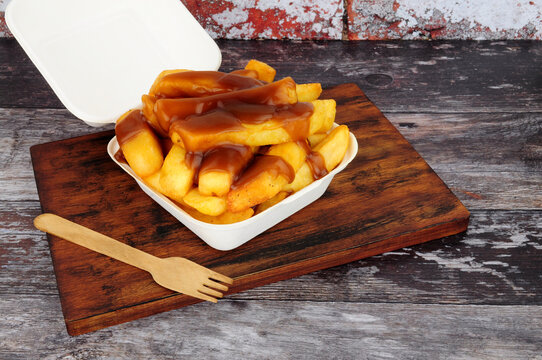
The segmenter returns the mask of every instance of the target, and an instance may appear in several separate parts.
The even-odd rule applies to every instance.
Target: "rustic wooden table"
[[[325,86],[356,82],[385,114],[472,212],[468,232],[232,295],[215,305],[203,303],[75,337],[66,334],[46,237],[32,226],[32,219],[41,213],[28,149],[31,145],[97,132],[66,111],[15,40],[0,40],[0,190],[0,359],[62,358],[69,359],[126,358],[175,358],[193,354],[201,358],[263,358],[286,359],[312,358],[411,359],[540,359],[542,347],[542,42],[322,42],[220,41],[224,71],[239,67],[254,57],[270,63],[283,75],[291,75],[299,82],[320,81]]]

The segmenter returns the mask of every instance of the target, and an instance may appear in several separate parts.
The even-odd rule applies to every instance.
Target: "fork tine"
[[[210,271],[209,274],[209,278],[232,285],[233,283],[233,279],[229,277],[213,271]]]
[[[198,291],[195,292],[187,295],[189,295],[203,300],[209,301],[215,303],[217,303],[217,299],[203,293],[198,290]]]
[[[208,287],[217,289],[223,292],[229,291],[228,290],[228,286],[222,285],[224,284],[219,283],[212,279],[208,279],[208,281],[204,282],[204,285],[208,286]]]
[[[203,285],[203,288],[198,289],[198,292],[215,297],[220,298],[224,297],[222,296],[224,295],[220,292],[216,290],[210,288],[205,285]]]

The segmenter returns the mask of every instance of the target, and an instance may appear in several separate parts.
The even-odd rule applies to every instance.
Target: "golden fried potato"
[[[314,147],[324,139],[327,135],[327,133],[314,133],[316,134],[308,135],[310,136],[306,139],[308,140],[311,147],[312,148]]]
[[[264,202],[271,198],[283,189],[286,184],[292,181],[295,177],[295,172],[301,167],[305,160],[306,154],[306,150],[296,142],[290,142],[272,146],[265,156],[259,157],[255,161],[241,176],[232,189],[227,195],[227,206],[229,211],[237,212]]]
[[[306,84],[296,84],[296,91],[299,102],[310,102],[318,99],[322,92],[322,88],[320,83],[310,83]]]
[[[235,212],[243,211],[267,200],[276,195],[290,180],[282,175],[275,174],[271,171],[262,171],[250,181],[236,188],[233,188],[227,195],[227,207],[228,211]]]
[[[283,200],[290,195],[290,193],[286,191],[281,191],[271,198],[265,201],[257,206],[255,214],[258,214],[277,204],[278,203]]]
[[[160,169],[164,160],[161,147],[158,138],[147,123],[140,110],[133,110],[126,113],[119,118],[115,126],[115,132],[118,142],[126,160],[135,173],[142,178],[151,175]]]
[[[258,79],[268,82],[273,82],[276,74],[276,70],[267,64],[263,62],[253,59],[245,66],[245,70],[255,70],[258,74]]]
[[[233,182],[233,178],[231,173],[227,172],[217,171],[210,171],[205,173],[198,176],[198,188],[201,194],[207,195],[222,196],[228,193]]]
[[[152,85],[150,89],[148,95],[154,97],[156,94],[156,88],[160,82],[165,76],[176,73],[189,71],[191,70],[181,69],[176,69],[172,70],[165,70],[160,73],[155,80]]]
[[[296,84],[291,77],[287,77],[278,81],[264,85],[242,90],[220,94],[201,97],[189,98],[171,98],[157,99],[154,108],[155,114],[162,129],[169,131],[170,125],[176,120],[183,120],[192,115],[199,115],[210,112],[215,109],[220,107],[219,105],[242,102],[248,104],[275,105],[297,104],[297,96],[295,88]]]
[[[331,131],[324,140],[321,141],[313,150],[321,155],[324,160],[326,169],[328,172],[332,170],[342,161],[349,145],[349,128],[345,125],[340,125]]]
[[[227,146],[220,146],[208,152],[205,156],[201,164],[198,179],[198,188],[201,194],[208,195],[224,196],[229,190],[234,180],[245,167],[252,157],[255,149],[247,146],[239,146],[229,145]]]
[[[314,181],[314,177],[311,169],[307,162],[304,162],[303,164],[296,173],[294,180],[290,183],[285,185],[281,190],[288,192],[296,192],[300,190],[308,185]]]
[[[147,185],[148,185],[155,190],[161,193],[163,193],[163,192],[160,185],[160,171],[157,171],[157,172],[151,175],[144,178],[143,179]]]
[[[230,74],[235,74],[243,76],[250,77],[255,79],[259,79],[258,72],[254,70],[246,69],[242,69],[238,70],[235,70],[230,72]]]
[[[305,160],[307,154],[305,149],[296,142],[288,142],[286,143],[278,144],[270,147],[266,155],[271,155],[278,156],[285,160],[293,169],[295,173],[300,168]]]
[[[226,211],[226,202],[225,198],[221,197],[203,195],[199,192],[197,188],[193,188],[184,196],[183,200],[185,204],[199,211],[200,213],[211,216],[218,216]]]
[[[335,100],[331,99],[324,100],[318,100],[312,101],[314,108],[313,112],[313,116],[311,117],[309,135],[317,133],[323,133],[328,131],[332,126],[334,122],[336,113],[336,104]]]
[[[292,139],[291,133],[280,126],[280,121],[271,116],[268,120],[262,123],[249,125],[245,124],[239,125],[229,131],[211,132],[202,132],[201,127],[194,131],[190,128],[186,126],[187,122],[177,122],[173,123],[170,129],[170,136],[173,142],[178,145],[190,149],[206,150],[214,147],[220,144],[226,143],[239,144],[253,146],[261,146],[278,144],[300,139]],[[335,116],[335,100],[316,100],[312,102],[313,111],[308,120],[309,124],[309,135],[318,132],[325,132],[332,126]],[[293,105],[295,112],[301,113],[311,111],[306,103],[298,103]],[[204,124],[207,116],[216,116],[216,114],[205,114],[191,117],[192,121]],[[275,112],[272,116],[281,117],[283,112],[292,111],[287,109],[283,109]],[[295,120],[301,124],[306,121],[304,117],[300,117]],[[231,115],[224,111],[224,119]]]
[[[150,125],[154,129],[157,134],[164,138],[168,138],[168,134],[162,129],[154,112],[154,107],[156,99],[153,97],[146,95],[142,95],[142,102],[143,106],[142,108],[142,112]]]
[[[227,211],[217,216],[212,216],[201,213],[195,209],[189,206],[181,204],[181,208],[194,218],[200,221],[213,224],[230,224],[242,221],[251,218],[255,211],[251,208],[247,208],[246,210],[240,212],[234,213]]]
[[[168,74],[163,77],[153,85],[154,96],[158,98],[171,98],[200,97],[213,95],[256,87],[265,83],[257,79],[239,74],[214,71],[185,71]]]
[[[163,194],[179,202],[185,196],[192,186],[194,175],[194,170],[185,163],[186,150],[179,146],[174,145],[169,152],[165,159],[162,167],[160,170],[159,184]]]

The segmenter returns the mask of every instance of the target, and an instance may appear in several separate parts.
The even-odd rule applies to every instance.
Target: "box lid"
[[[70,112],[88,124],[94,126],[115,122],[118,117],[128,110],[140,106],[142,94],[147,93],[155,78],[164,69],[218,70],[221,62],[221,54],[217,45],[179,0],[20,0],[12,0],[5,11],[6,22],[10,30],[59,98]]]

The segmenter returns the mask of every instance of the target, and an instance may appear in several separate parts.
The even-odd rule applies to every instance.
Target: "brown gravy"
[[[302,147],[305,151],[307,155],[306,160],[312,173],[314,180],[318,180],[328,174],[328,172],[326,168],[324,159],[320,153],[312,151],[312,150],[306,139],[302,141],[297,141],[297,144]]]
[[[234,182],[232,189],[253,181],[262,172],[271,172],[272,176],[282,175],[291,183],[295,177],[295,170],[280,156],[265,155],[268,146],[263,146],[259,150],[243,145],[227,143],[213,143],[212,137],[218,134],[246,130],[245,124],[249,126],[268,123],[287,132],[293,141],[297,141],[307,151],[307,161],[316,180],[327,174],[324,162],[320,154],[311,151],[306,139],[309,135],[310,119],[314,110],[312,103],[297,102],[295,95],[295,83],[290,77],[271,83],[266,83],[257,79],[257,73],[252,70],[239,70],[229,74],[209,71],[203,72],[182,72],[166,75],[162,80],[155,93],[157,99],[153,110],[161,127],[170,133],[174,132],[180,136],[187,151],[185,163],[195,170],[197,184],[198,174],[210,171],[222,171],[232,174]],[[116,124],[115,130],[120,146],[141,131],[153,131],[140,110],[134,110]],[[170,139],[159,139],[164,154],[168,153],[172,143]],[[117,160],[127,162],[120,150],[114,155]],[[175,86],[179,83],[185,83],[190,85]]]
[[[243,72],[237,73],[226,73],[215,71],[186,71],[169,74],[163,77],[159,82],[154,90],[156,98],[171,98],[200,97],[218,94],[261,86],[265,83],[257,79],[252,70],[244,70]]]
[[[121,147],[129,140],[134,136],[138,134],[143,131],[152,131],[145,118],[140,110],[132,110],[129,114],[115,124],[115,132],[117,139],[117,141]]]
[[[291,92],[295,92],[295,82],[290,78],[284,78],[284,79],[271,83],[253,88],[213,95],[194,98],[174,98],[160,99],[156,101],[154,110],[161,127],[168,131],[171,124],[176,121],[183,121],[187,116],[194,115],[200,115],[228,103],[235,102],[241,102],[250,104],[277,105],[291,104],[297,102],[292,100]]]
[[[237,176],[249,162],[253,155],[252,149],[247,146],[230,144],[213,148],[205,154],[199,172],[201,175],[212,171],[225,172],[231,174],[234,181],[235,181]]]
[[[212,147],[222,145],[214,141],[219,141],[220,134],[246,130],[245,125],[255,125],[267,122],[273,123],[278,128],[283,128],[293,140],[305,139],[309,133],[310,124],[309,120],[314,108],[311,103],[298,103],[291,105],[276,106],[268,105],[257,105],[238,102],[232,102],[199,115],[195,114],[174,122],[171,126],[170,133],[174,132],[180,136],[187,151],[205,151]]]

